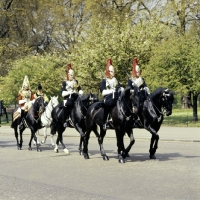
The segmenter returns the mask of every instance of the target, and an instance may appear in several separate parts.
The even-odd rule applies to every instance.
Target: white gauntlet
[[[79,95],[83,95],[84,91],[83,93],[83,90],[79,90]]]
[[[64,97],[72,93],[71,91],[63,91],[62,93],[62,97]]]
[[[103,97],[114,92],[114,90],[113,89],[109,89],[107,90],[103,90],[102,95]]]

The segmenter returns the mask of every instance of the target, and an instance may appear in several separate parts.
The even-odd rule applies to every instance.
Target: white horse
[[[52,121],[51,113],[54,107],[58,105],[59,104],[58,100],[58,96],[52,96],[48,104],[45,108],[45,110],[42,114],[40,120],[41,118],[41,122],[44,127],[43,129],[44,133],[44,138],[41,142],[41,144],[45,144],[47,137],[47,128],[49,128]],[[56,147],[55,146],[53,139],[53,135],[49,134],[51,135],[51,143],[52,147]],[[37,143],[39,143],[38,141]],[[39,131],[38,132],[39,134]]]

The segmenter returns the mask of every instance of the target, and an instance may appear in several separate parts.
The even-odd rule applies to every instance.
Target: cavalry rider
[[[144,89],[146,94],[146,98],[150,93],[150,91],[146,84],[144,80],[145,79],[141,77],[141,72],[140,67],[139,67],[137,58],[134,58],[132,69],[132,75],[130,79],[128,81],[128,86],[130,86],[131,87],[135,85],[139,87],[140,89]]]
[[[66,76],[66,80],[62,82],[62,86],[61,90],[63,99],[64,117],[65,122],[64,122],[63,126],[66,127],[68,126],[69,116],[70,113],[74,105],[74,103],[78,97],[78,95],[82,95],[83,93],[80,86],[74,76],[74,71],[71,66],[71,64],[69,64],[67,65]]]
[[[43,94],[43,89],[41,84],[38,84],[37,91],[34,96],[36,98],[40,96],[42,96],[44,99],[45,106],[47,106],[47,105],[49,101],[49,100],[46,94],[44,92]]]
[[[18,93],[18,101],[20,109],[19,110],[21,113],[21,122],[19,126],[20,130],[23,126],[23,122],[22,124],[23,117],[24,119],[26,115],[28,111],[28,110],[31,106],[34,101],[35,97],[34,98],[34,93],[31,91],[29,81],[27,76],[25,76],[24,79],[22,86],[22,87]]]
[[[116,104],[116,103],[118,99],[118,90],[121,86],[117,79],[115,77],[114,68],[112,65],[112,61],[110,58],[107,60],[106,71],[106,77],[104,77],[100,84],[100,91],[103,97],[103,103],[101,103],[101,105],[104,109],[103,128],[105,130],[109,127],[107,121],[108,115],[112,110]]]

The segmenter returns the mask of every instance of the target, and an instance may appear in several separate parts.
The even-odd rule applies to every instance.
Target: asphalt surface
[[[196,127],[195,128],[189,127],[170,127],[162,126],[158,132],[160,140],[165,141],[181,141],[196,142],[200,142],[200,128]],[[133,129],[133,131],[135,139],[148,139],[148,141],[151,137],[151,134],[147,131],[144,129]],[[79,134],[75,129],[71,128],[67,128],[64,133],[63,136],[74,137],[79,137]],[[8,126],[1,126],[0,129],[0,134],[14,134],[13,129],[12,129]],[[106,134],[106,137],[110,138],[114,137],[115,139],[115,132],[112,130],[108,130]],[[30,134],[30,130],[29,129],[25,129],[26,130],[22,133],[25,134],[23,135]],[[42,134],[43,136],[43,131],[42,129],[39,131],[41,136]],[[91,137],[95,137],[94,134],[91,133]]]
[[[69,156],[64,153],[59,145],[59,153],[55,153],[50,144],[50,137],[47,138],[47,143],[41,146],[42,152],[37,152],[34,146],[32,151],[28,151],[28,144],[30,137],[30,129],[25,129],[23,136],[24,141],[22,150],[17,150],[15,137],[11,128],[3,125],[0,129],[0,200],[8,200],[12,199],[17,200],[59,199],[92,200],[108,200],[112,199],[121,200],[142,200],[150,199],[167,200],[171,199],[184,200],[189,199],[196,200],[200,198],[200,128],[183,128],[161,127],[159,132],[160,138],[156,154],[157,160],[150,160],[148,150],[151,135],[146,130],[140,129],[135,129],[134,134],[136,141],[130,152],[130,157],[126,159],[126,163],[122,164],[118,163],[115,134],[113,130],[108,130],[104,140],[104,148],[110,160],[104,162],[100,154],[98,142],[92,132],[89,142],[89,151],[90,159],[86,160],[78,153],[79,134],[73,129],[67,128],[64,134],[64,142],[70,152]],[[129,138],[125,136],[124,140],[126,147],[129,142]],[[43,140],[42,129],[38,136],[39,140]]]

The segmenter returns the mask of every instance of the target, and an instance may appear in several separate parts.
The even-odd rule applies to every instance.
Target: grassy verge
[[[163,126],[180,127],[200,127],[200,120],[195,122],[193,119],[193,113],[192,109],[183,109],[173,108],[173,112],[171,116],[167,117],[166,116],[164,117]],[[4,114],[1,118],[1,125],[11,126],[10,125],[12,120],[11,113],[8,113],[9,124],[8,122],[7,124],[6,117]],[[200,107],[198,110],[198,115],[200,115]]]
[[[167,117],[165,116],[163,123],[164,126],[169,126],[186,127],[200,127],[200,120],[198,121],[194,121],[193,118],[193,110],[191,109],[179,109],[175,108],[177,109],[173,109],[173,112],[171,116]],[[200,108],[198,111],[198,116],[200,112]]]

